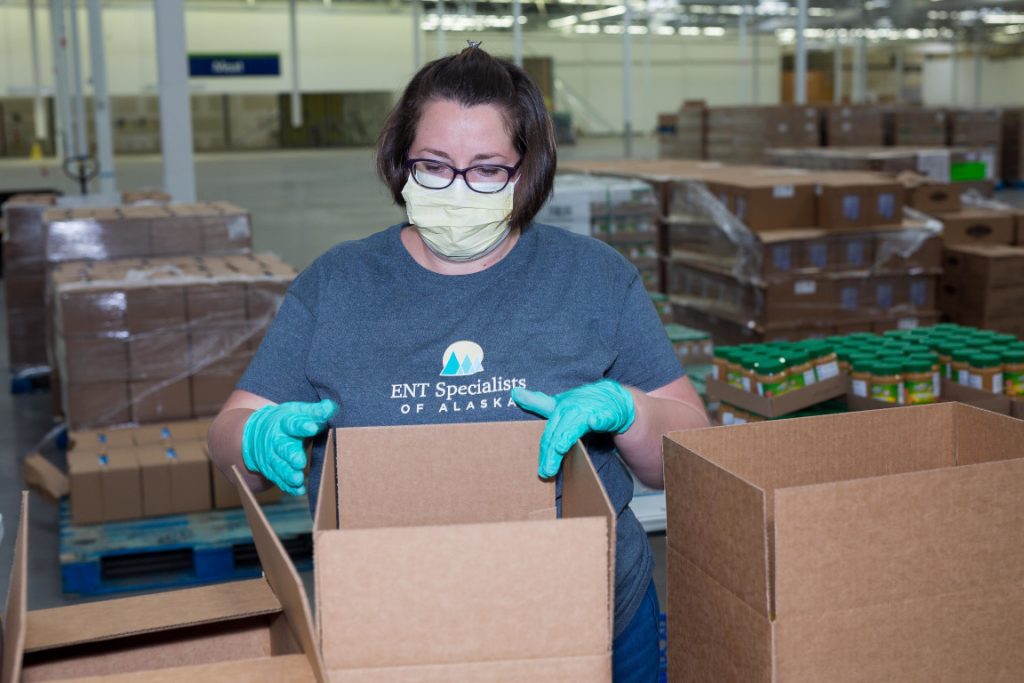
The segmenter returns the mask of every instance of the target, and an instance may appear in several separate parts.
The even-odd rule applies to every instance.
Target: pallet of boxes
[[[251,254],[251,221],[247,211],[226,202],[101,208],[51,209],[44,213],[48,357],[54,371],[58,409],[70,431],[68,469],[72,484],[71,519],[76,523],[122,520],[161,514],[208,510],[217,505],[217,471],[211,471],[205,451],[205,436],[186,424],[215,415],[238,381],[274,315],[296,271],[272,254]],[[170,492],[175,477],[191,471],[193,480],[206,482],[184,503]],[[171,435],[156,443],[112,427],[120,425],[149,425],[149,431]],[[115,496],[124,504],[107,511],[102,502],[115,481],[124,495]],[[163,476],[156,489],[146,483]],[[147,497],[147,489],[162,491]]]

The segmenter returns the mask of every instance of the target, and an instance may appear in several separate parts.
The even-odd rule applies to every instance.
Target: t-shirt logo
[[[475,374],[483,371],[482,361],[484,354],[483,349],[473,341],[461,340],[450,345],[445,351],[442,357],[443,365],[440,376],[466,376]]]

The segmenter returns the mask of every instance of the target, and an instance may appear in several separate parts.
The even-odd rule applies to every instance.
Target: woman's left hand
[[[590,432],[622,434],[630,428],[636,416],[633,395],[615,380],[605,379],[595,383],[584,385],[553,396],[540,392],[517,387],[511,390],[511,398],[520,407],[547,419],[548,423],[541,437],[538,474],[541,478],[550,478],[557,474],[564,456],[581,437]]]

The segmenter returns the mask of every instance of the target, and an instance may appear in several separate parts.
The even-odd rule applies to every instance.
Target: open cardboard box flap
[[[537,448],[544,422],[520,422],[337,429],[329,436],[314,527],[317,613],[321,651],[330,680],[355,680],[370,670],[391,680],[418,681],[469,679],[504,680],[609,680],[613,614],[615,514],[583,445],[577,444],[563,463],[562,518],[556,519],[555,482],[536,477]]]
[[[1024,655],[1018,645],[1024,637],[1024,543],[1019,542],[1024,509],[1024,423],[960,404],[938,404],[669,434],[665,440],[670,572],[682,585],[669,592],[687,604],[671,606],[673,615],[717,614],[735,621],[687,631],[689,655],[705,647],[702,666],[730,666],[722,645],[731,653],[748,648],[746,680],[772,680],[762,655],[774,656],[780,680],[906,679],[937,680],[952,671],[973,671],[977,680],[996,678],[995,671],[1024,673]],[[746,646],[736,640],[738,633],[750,639]]]
[[[183,680],[183,674],[175,672],[183,665],[195,670],[187,676],[190,681],[223,680],[212,672],[232,669],[243,679],[275,656],[312,651],[299,649],[301,634],[290,605],[283,610],[268,578],[237,582],[35,611],[27,611],[28,492],[23,495],[3,629],[3,658],[0,662],[0,682],[9,683],[20,681],[67,680],[84,677],[139,676],[159,675]],[[306,672],[304,680],[314,680],[309,665],[293,667],[297,673]]]

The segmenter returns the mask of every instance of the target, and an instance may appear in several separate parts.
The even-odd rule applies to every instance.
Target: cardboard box
[[[797,391],[790,392],[778,397],[766,397],[734,387],[724,382],[710,377],[706,379],[707,394],[711,398],[726,402],[732,405],[768,418],[773,418],[796,412],[808,407],[845,394],[847,390],[847,381],[845,377],[839,376],[819,382]]]
[[[719,186],[728,193],[730,204],[737,218],[753,231],[811,227],[816,226],[814,184],[808,174],[786,174],[781,172],[776,174],[736,174],[732,180],[720,180]]]
[[[610,681],[614,589],[615,515],[585,449],[578,443],[563,462],[562,516],[556,519],[554,480],[540,480],[536,474],[536,449],[544,422],[522,422],[339,429],[329,435],[314,528],[316,595],[320,650],[330,680],[393,680]],[[248,489],[238,480],[248,512],[255,507]],[[250,523],[266,528],[266,521],[250,515]]]
[[[69,451],[76,452],[100,453],[110,448],[119,448],[135,446],[135,441],[131,430],[117,429],[109,430],[85,430],[73,431],[69,433]]]
[[[173,380],[139,381],[130,383],[130,401],[125,407],[131,410],[132,421],[140,423],[187,419],[192,416],[192,408],[189,377],[183,379]]]
[[[228,509],[242,507],[242,501],[238,489],[232,481],[211,463],[213,507],[217,509]],[[265,505],[275,503],[281,500],[284,494],[276,485],[254,495],[255,500],[261,505]]]
[[[140,518],[142,514],[142,494],[139,461],[133,449],[111,449],[99,454],[73,452],[68,455],[68,465],[72,506],[72,521],[76,524],[86,524]]]
[[[1024,423],[960,404],[942,404],[670,433],[665,438],[668,546],[668,670],[680,672],[682,680],[737,681],[987,680],[1024,677],[1024,653],[1019,646],[1024,607],[1015,573],[1021,548],[1018,522],[1024,514]]]
[[[123,382],[101,382],[86,384],[68,385],[60,392],[64,413],[71,429],[91,428],[122,424],[133,420],[128,384]]]
[[[184,442],[173,446],[148,446],[135,450],[141,471],[143,510],[145,516],[199,512],[212,509],[210,473],[210,463],[200,442]]]
[[[898,183],[880,176],[850,173],[835,173],[822,177],[817,187],[817,222],[821,227],[835,229],[902,224],[903,192]]]
[[[311,625],[309,608],[301,582],[276,539],[267,533],[255,538],[265,578],[40,610],[28,611],[28,506],[25,492],[22,502],[2,635],[4,647],[0,661],[0,679],[5,683],[21,681],[139,681],[208,683],[234,681],[305,683],[326,681]]]
[[[1015,238],[1015,219],[1011,212],[971,207],[955,213],[946,213],[935,216],[943,223],[943,241],[948,246],[966,244],[993,244],[1012,245]]]

